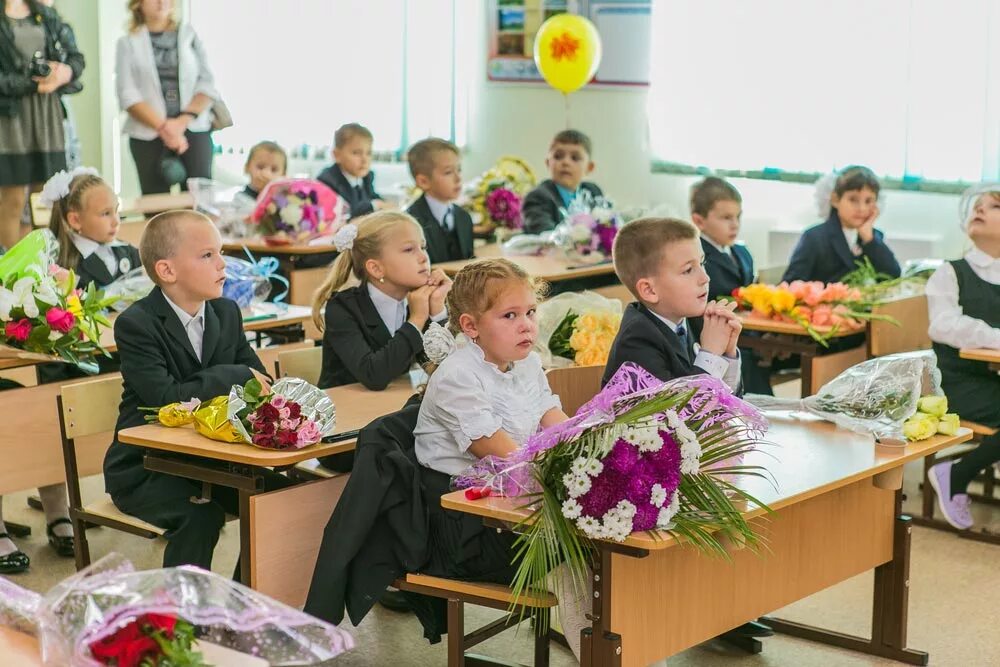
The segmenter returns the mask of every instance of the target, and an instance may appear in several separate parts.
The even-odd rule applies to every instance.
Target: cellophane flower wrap
[[[748,509],[765,506],[735,484],[742,475],[770,478],[765,468],[743,464],[743,455],[754,449],[768,424],[757,409],[732,395],[725,383],[704,375],[662,382],[632,363],[624,364],[604,389],[567,421],[538,433],[507,458],[485,457],[455,479],[455,486],[474,490],[473,497],[488,493],[520,498],[531,513],[516,529],[520,534],[515,549],[520,562],[512,586],[517,594],[539,584],[554,566],[565,561],[581,585],[589,558],[589,539],[624,541],[634,532],[660,529],[711,553],[725,556],[724,537],[754,547],[759,540],[735,503],[746,501]]]
[[[731,295],[742,309],[749,310],[749,318],[778,321],[799,324],[814,340],[827,347],[829,339],[839,332],[845,330],[861,329],[866,321],[878,319],[898,324],[892,317],[871,313],[876,301],[866,299],[859,288],[840,283],[824,283],[816,281],[795,281],[773,285],[758,283],[734,289]]]
[[[121,313],[136,301],[148,295],[155,286],[143,267],[139,266],[122,275],[104,288],[105,296],[109,299],[115,299],[111,305],[112,309]]]
[[[229,185],[211,179],[197,177],[187,179],[188,190],[194,198],[195,209],[205,214],[213,220],[223,237],[228,240],[241,239],[252,235],[256,228],[246,223],[256,207],[256,200],[246,195],[241,187]]]
[[[225,281],[223,287],[223,297],[233,300],[242,309],[265,302],[271,294],[272,280],[287,287],[288,280],[278,274],[278,259],[271,257],[254,258],[247,250],[248,259],[229,256],[225,256]],[[287,289],[276,297],[274,301],[280,301],[287,293]]]
[[[538,335],[535,346],[545,368],[556,368],[574,365],[591,365],[606,364],[611,345],[619,329],[623,310],[623,306],[620,300],[605,297],[592,291],[562,293],[539,304],[537,311]]]
[[[260,194],[249,222],[256,227],[257,233],[270,243],[283,244],[305,243],[320,237],[332,236],[345,221],[344,204],[332,189],[318,181],[310,179],[281,179],[270,182]]]
[[[336,413],[334,403],[325,392],[299,378],[281,378],[271,387],[253,378],[243,386],[235,385],[229,394],[227,409],[230,423],[246,442],[262,448],[273,449],[299,449],[318,443],[324,437],[334,433],[336,426]]]
[[[134,627],[137,620],[154,621],[160,627],[193,626],[197,647],[219,646],[278,665],[306,665],[323,663],[354,647],[354,641],[347,632],[275,601],[228,578],[190,566],[154,570],[138,571],[123,557],[113,553],[67,579],[42,596],[33,594],[0,577],[0,624],[12,618],[23,618],[27,609],[31,620],[16,627],[40,638],[44,664],[61,667],[96,667],[113,663],[96,659],[102,647],[126,641],[138,642],[138,637],[124,638],[121,631]],[[142,663],[143,667],[166,667],[168,663],[159,660]],[[118,663],[118,667],[139,667],[139,662]],[[139,645],[131,655],[138,655]]]
[[[108,354],[100,343],[100,330],[111,325],[104,312],[114,299],[109,299],[91,283],[86,290],[78,289],[74,272],[57,266],[53,261],[58,255],[58,243],[49,230],[34,230],[0,257],[0,358],[64,361],[75,365],[89,373],[96,373],[98,369],[94,354]]]
[[[762,410],[804,410],[855,432],[872,434],[878,438],[903,439],[903,423],[917,411],[919,399],[924,396],[942,396],[941,377],[934,351],[919,351],[876,357],[851,367],[821,387],[817,394],[801,399],[782,398],[760,395],[747,395],[747,400]]]
[[[582,190],[565,210],[563,219],[553,232],[553,241],[573,261],[601,262],[610,258],[614,239],[619,229],[624,223],[622,216],[616,211],[611,200],[600,197],[593,197],[588,191]]]

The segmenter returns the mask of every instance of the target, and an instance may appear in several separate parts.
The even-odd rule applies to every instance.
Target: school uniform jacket
[[[709,242],[702,238],[701,243],[705,258],[705,269],[710,278],[709,289],[709,301],[714,300],[720,296],[730,296],[736,288],[752,284],[754,277],[754,266],[753,259],[748,249],[743,245],[735,244],[730,247],[731,257],[722,252]]]
[[[140,407],[158,407],[195,398],[205,401],[228,393],[232,385],[245,383],[251,376],[251,367],[263,373],[264,367],[245,338],[239,307],[230,299],[220,298],[206,302],[202,354],[199,360],[178,317],[166,300],[159,287],[155,287],[150,294],[132,305],[116,319],[114,327],[115,339],[121,359],[123,390],[114,440],[105,457],[104,466],[106,490],[113,495],[134,489],[149,475],[143,468],[144,449],[120,443],[116,435],[121,429],[144,424],[147,412],[140,411]]]
[[[473,226],[471,217],[467,211],[456,204],[453,208],[453,230],[449,233],[434,216],[427,201],[423,195],[406,210],[422,225],[427,246],[427,250],[431,264],[473,258]],[[449,234],[453,236],[453,243],[449,243]]]
[[[554,229],[562,220],[562,210],[566,207],[555,183],[550,179],[546,179],[526,195],[522,207],[524,219],[524,229],[526,233],[536,234]],[[603,196],[603,191],[593,182],[581,182],[580,188],[587,191],[594,197]]]
[[[333,189],[349,206],[351,218],[374,212],[373,201],[382,199],[375,191],[373,184],[374,180],[374,172],[370,171],[362,180],[360,193],[348,182],[339,165],[334,164],[320,172],[316,179]]]
[[[626,306],[619,331],[612,345],[601,386],[607,383],[623,363],[632,361],[663,381],[708,372],[694,365],[695,355],[693,333],[689,330],[687,335],[688,343],[684,346],[677,334],[645,306],[636,301]]]
[[[838,215],[834,209],[825,222],[807,229],[800,238],[794,250],[782,279],[789,282],[795,280],[834,282],[840,281],[844,276],[857,268],[855,262],[867,257],[877,271],[895,277],[900,277],[901,269],[892,251],[883,241],[883,232],[874,229],[874,237],[870,242],[861,244],[862,256],[855,256],[848,244]]]
[[[80,260],[75,270],[79,279],[78,287],[85,290],[91,282],[95,282],[97,287],[102,289],[128,272],[141,266],[141,261],[138,249],[126,243],[110,246],[115,258],[115,269],[114,273],[108,271],[107,267],[96,252],[87,257]]]
[[[372,391],[385,389],[391,381],[407,372],[417,355],[423,351],[422,336],[412,324],[406,323],[392,336],[371,300],[366,284],[337,292],[328,300],[325,311],[325,328],[323,338],[322,367],[319,384],[321,389],[359,382]]]

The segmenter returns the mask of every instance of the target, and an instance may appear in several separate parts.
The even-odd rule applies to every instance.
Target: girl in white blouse
[[[1000,348],[1000,183],[979,185],[964,195],[966,218],[962,226],[975,246],[961,259],[945,263],[930,278],[926,287],[929,312],[929,331],[942,375],[942,386],[948,398],[950,410],[964,418],[995,428],[1000,427],[1000,376],[984,362],[962,359],[958,351],[963,348]],[[929,479],[938,496],[938,503],[947,521],[957,529],[970,529],[973,525],[966,489],[969,483],[983,470],[1000,460],[1000,433],[983,439],[978,447],[957,460],[939,463],[929,470]]]
[[[463,334],[470,342],[449,355],[431,374],[421,406],[415,432],[415,455],[426,470],[422,472],[425,500],[430,516],[430,560],[423,572],[437,576],[509,584],[516,569],[513,544],[517,536],[485,527],[480,518],[440,508],[440,496],[450,490],[450,478],[486,455],[505,456],[519,447],[538,430],[567,420],[558,397],[551,392],[538,355],[531,350],[537,336],[536,310],[538,285],[520,267],[503,258],[473,262],[462,269],[455,277],[447,299],[450,332]],[[580,630],[587,624],[585,614],[588,592],[575,591],[562,567],[553,572],[566,638],[579,657]]]

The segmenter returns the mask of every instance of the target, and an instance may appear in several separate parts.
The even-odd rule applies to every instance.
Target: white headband
[[[62,170],[53,175],[44,185],[39,197],[40,203],[49,208],[69,194],[71,182],[78,176],[83,175],[90,175],[99,176],[98,170],[92,167],[78,167],[68,172]]]

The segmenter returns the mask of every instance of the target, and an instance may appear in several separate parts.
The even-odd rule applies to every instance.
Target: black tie
[[[738,274],[741,272],[740,264],[734,253],[730,250],[729,252],[725,253],[732,264],[735,268]]]
[[[356,201],[360,201],[365,198],[365,194],[362,185],[358,184],[353,187],[353,191],[354,197]]]

